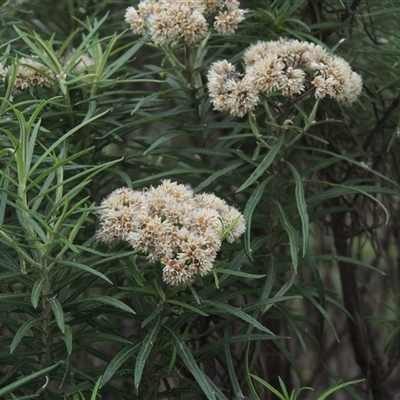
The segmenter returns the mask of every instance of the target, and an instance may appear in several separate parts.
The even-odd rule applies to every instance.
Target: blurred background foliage
[[[56,74],[63,56],[78,60],[88,54],[94,65],[79,74],[70,69],[66,82],[13,94],[13,103],[4,100],[9,86],[1,84],[0,129],[1,204],[0,326],[0,393],[2,398],[89,399],[101,395],[101,399],[245,399],[289,399],[287,392],[304,386],[315,389],[292,394],[305,399],[323,398],[324,390],[352,380],[363,380],[330,393],[331,400],[359,399],[390,400],[399,397],[400,325],[400,227],[398,189],[400,165],[397,159],[400,143],[400,40],[399,35],[400,7],[397,1],[360,0],[240,1],[249,11],[237,34],[229,37],[212,34],[205,47],[191,49],[196,65],[191,65],[194,81],[182,82],[166,53],[149,41],[133,35],[124,21],[125,9],[139,2],[104,0],[40,0],[3,1],[0,5],[0,62],[9,66],[18,59],[35,55]],[[316,126],[286,155],[301,176],[310,224],[309,247],[305,253],[299,250],[297,275],[293,269],[293,246],[283,223],[273,228],[274,192],[266,171],[261,179],[240,192],[236,192],[263,159],[247,120],[213,112],[204,87],[206,72],[213,61],[225,58],[239,64],[245,48],[259,40],[276,40],[283,37],[315,42],[343,57],[364,79],[363,95],[351,108],[324,98],[314,119],[327,122]],[[158,270],[133,250],[119,245],[111,249],[96,242],[97,218],[94,211],[101,199],[120,186],[139,188],[157,183],[163,178],[191,184],[197,190],[212,192],[242,210],[249,221],[244,241],[224,247],[216,264],[216,276],[209,275],[189,289],[177,291],[163,285]],[[296,231],[302,231],[295,198],[295,177],[285,172],[279,201]],[[178,43],[172,50],[182,62],[187,49]],[[304,104],[304,113],[310,113],[312,104]],[[28,156],[17,155],[22,147]]]

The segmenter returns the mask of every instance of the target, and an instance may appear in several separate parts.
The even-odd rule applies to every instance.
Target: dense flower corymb
[[[144,35],[148,32],[153,42],[158,45],[162,45],[169,40],[181,40],[188,44],[194,44],[204,38],[207,34],[209,26],[206,18],[211,14],[219,10],[219,14],[215,17],[214,28],[218,33],[225,34],[234,34],[240,22],[244,19],[245,11],[239,8],[239,1],[235,0],[145,0],[140,2],[137,9],[133,7],[128,7],[125,14],[125,20],[130,26],[134,33]]]
[[[32,86],[50,86],[54,78],[54,74],[43,64],[33,59],[23,57],[19,61],[18,69],[17,69],[15,82],[14,83],[15,89],[23,90],[27,89]],[[9,70],[9,67],[5,67],[0,64],[0,78],[4,79]]]
[[[211,67],[207,75],[209,92],[215,110],[222,111],[228,111],[231,115],[242,117],[257,106],[261,95],[279,91],[285,97],[294,97],[303,93],[307,90],[313,90],[316,98],[323,98],[327,96],[348,104],[353,103],[361,93],[362,87],[362,80],[360,75],[352,71],[348,63],[340,57],[328,54],[321,46],[311,43],[294,40],[282,39],[278,41],[259,42],[251,46],[245,51],[243,59],[246,67],[244,74],[238,73],[233,65],[225,60],[216,62]],[[306,77],[311,75],[311,79],[307,81]]]
[[[73,74],[79,74],[83,72],[87,72],[94,68],[94,60],[86,54],[83,54],[76,58],[72,58],[72,52],[69,55],[59,58],[62,71],[56,74],[42,63],[35,59],[35,57],[30,58],[22,57],[17,65],[14,84],[14,92],[19,90],[23,91],[35,86],[44,87],[50,87],[56,83],[56,78],[65,82],[67,76],[64,70],[71,69]],[[8,74],[11,75],[13,66],[7,67],[0,63],[0,80],[4,80]]]
[[[221,244],[222,236],[226,236],[226,240],[231,243],[243,233],[245,229],[244,218],[237,209],[229,205],[223,200],[212,194],[194,194],[191,188],[165,179],[160,186],[141,191],[136,191],[129,188],[117,189],[102,201],[99,213],[101,225],[97,235],[100,240],[109,244],[120,241],[129,243],[134,249],[139,249],[146,254],[151,261],[159,261],[164,265],[163,272],[163,280],[170,285],[187,285],[191,283],[196,275],[204,276],[210,272]]]

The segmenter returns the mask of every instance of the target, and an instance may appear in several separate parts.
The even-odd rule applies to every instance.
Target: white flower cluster
[[[240,22],[244,19],[245,11],[239,8],[240,5],[238,0],[144,0],[139,3],[137,10],[133,7],[128,7],[125,16],[125,20],[130,26],[134,33],[143,35],[149,32],[152,40],[155,44],[160,45],[164,44],[168,40],[181,40],[190,45],[195,43],[204,38],[208,32],[209,26],[206,16],[219,10],[219,14],[215,17],[214,28],[218,33],[225,34],[234,34]]]
[[[14,90],[25,90],[33,86],[50,87],[55,81],[56,75],[42,63],[34,59],[22,57],[19,61],[19,63],[14,84]],[[74,74],[78,74],[83,70],[87,70],[93,67],[94,61],[90,56],[84,54],[74,61],[74,66],[72,71]],[[60,62],[64,70],[67,69],[72,61],[71,57],[60,57]],[[0,79],[3,80],[10,71],[10,67],[6,67],[0,63]],[[63,71],[56,76],[60,79],[65,80],[67,76]]]
[[[353,103],[362,91],[362,80],[360,75],[352,71],[348,63],[340,57],[328,54],[321,46],[311,43],[294,40],[281,39],[277,41],[259,42],[251,46],[245,51],[243,59],[246,67],[244,74],[237,73],[234,65],[225,60],[213,63],[207,75],[209,92],[215,110],[222,111],[228,111],[231,115],[242,117],[257,106],[260,95],[280,91],[283,96],[290,97],[300,94],[311,88],[315,88],[315,98],[322,98],[328,96],[345,103]],[[307,88],[306,75],[307,70],[312,72],[312,77]]]
[[[73,65],[72,72],[77,75],[81,73],[83,71],[88,71],[94,68],[94,61],[87,53],[83,54],[76,58],[73,57],[73,53],[74,49],[72,51],[64,57],[60,59],[61,62],[63,66],[63,69],[66,69]]]
[[[83,54],[77,57],[73,57],[73,50],[65,56],[60,58],[60,62],[64,71],[71,69],[71,72],[76,75],[80,75],[82,73],[88,73],[94,71],[94,62],[93,58],[86,54]],[[64,72],[61,72],[56,76],[61,80],[65,81],[68,75]],[[89,79],[85,78],[86,82]]]
[[[119,188],[102,201],[99,213],[101,225],[97,235],[99,239],[106,243],[110,244],[121,241],[129,243],[134,249],[139,249],[146,254],[151,261],[159,261],[164,265],[163,272],[163,280],[170,285],[176,285],[181,284],[185,286],[191,283],[196,275],[204,276],[210,272],[223,239],[222,234],[226,234],[226,240],[231,243],[245,231],[245,225],[244,218],[237,209],[229,205],[223,200],[212,194],[194,194],[191,188],[165,179],[160,186],[139,192],[129,188]]]
[[[23,57],[19,60],[19,64],[16,75],[16,79],[14,85],[15,89],[21,90],[25,90],[31,86],[51,86],[52,80],[54,79],[54,75],[52,71],[48,69],[45,65],[33,59]],[[5,67],[0,64],[0,78],[4,79],[9,71],[9,67]]]

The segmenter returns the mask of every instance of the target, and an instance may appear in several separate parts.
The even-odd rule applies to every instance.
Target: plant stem
[[[43,348],[42,363],[43,367],[51,366],[51,346],[52,342],[50,338],[51,338],[51,329],[50,325],[52,320],[52,312],[51,307],[48,300],[52,295],[51,288],[51,283],[47,269],[43,267],[42,272],[42,277],[46,280],[42,292],[42,340]]]

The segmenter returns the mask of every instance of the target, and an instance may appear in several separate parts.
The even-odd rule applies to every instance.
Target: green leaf
[[[55,141],[52,144],[37,160],[30,170],[30,175],[41,165],[42,165],[44,160],[48,157],[50,153],[62,143],[66,141],[70,136],[79,131],[79,130],[100,118],[109,112],[111,110],[107,110],[91,118],[85,120],[78,125],[77,125]]]
[[[38,305],[40,296],[42,292],[43,287],[45,283],[45,279],[43,278],[37,281],[36,281],[32,289],[31,296],[31,301],[34,308],[36,309]]]
[[[386,342],[384,350],[386,354],[391,355],[391,354],[397,345],[399,341],[400,337],[400,325],[398,325],[390,334],[387,339]]]
[[[104,386],[114,375],[118,370],[122,364],[138,350],[140,344],[138,344],[133,346],[132,345],[124,347],[112,360],[106,369],[101,379],[100,388]]]
[[[138,394],[138,388],[141,381],[142,376],[145,365],[151,351],[160,329],[161,325],[161,319],[159,315],[155,324],[149,331],[143,340],[138,354],[136,360],[134,374],[134,385],[136,390],[136,394]]]
[[[67,323],[65,326],[64,338],[63,338],[65,342],[67,351],[70,356],[72,354],[73,344],[73,338],[72,329]]]
[[[141,187],[148,184],[163,178],[171,178],[172,176],[184,174],[186,175],[197,174],[210,174],[214,171],[204,168],[180,168],[178,169],[174,169],[155,174],[151,174],[150,176],[135,181],[132,187]]]
[[[250,342],[248,342],[246,347],[245,356],[244,368],[245,378],[246,381],[251,394],[254,399],[255,400],[260,400],[260,398],[257,393],[254,387],[253,383],[251,379],[249,364],[250,352]]]
[[[165,302],[172,304],[182,307],[201,315],[204,316],[208,317],[210,315],[195,307],[186,303],[182,302],[178,300],[174,300],[170,299],[172,300],[168,300]]]
[[[343,383],[339,383],[334,385],[326,390],[319,396],[317,400],[322,400],[326,399],[329,395],[337,391],[338,390],[350,385],[351,385],[365,381],[365,379],[361,379],[359,380],[355,380]]]
[[[0,304],[2,304],[8,301],[23,299],[23,298],[27,297],[27,294],[23,293],[6,293],[4,294],[0,294]]]
[[[285,135],[281,135],[278,140],[274,145],[269,151],[265,157],[257,167],[256,169],[244,183],[240,187],[236,192],[240,192],[242,191],[254,183],[267,169],[272,163],[279,152],[285,140]]]
[[[63,265],[76,268],[83,270],[104,280],[111,284],[113,283],[105,276],[105,275],[98,271],[84,264],[76,262],[64,260],[51,259],[53,258],[49,257],[48,258],[54,261],[60,265]]]
[[[333,188],[325,191],[317,195],[311,197],[308,202],[309,204],[314,203],[318,204],[327,199],[341,196],[348,195],[361,194],[369,198],[378,204],[384,210],[386,217],[385,223],[387,224],[389,219],[389,213],[387,209],[380,200],[368,193],[378,193],[391,195],[398,196],[400,195],[399,191],[397,191],[378,186],[366,186],[368,185],[358,186],[354,185],[352,186],[348,186],[352,182],[347,182],[347,185],[343,184],[335,184],[331,182],[323,181],[318,181],[314,180],[313,183],[321,183],[326,185],[333,186]]]
[[[97,381],[92,393],[91,398],[90,400],[96,400],[98,391],[99,390],[102,378],[102,376],[100,376]]]
[[[234,395],[234,398],[239,400],[239,399],[243,400],[246,398],[245,397],[241,389],[241,386],[237,377],[229,347],[228,345],[225,345],[224,348],[225,357],[227,362],[227,367]]]
[[[309,248],[308,248],[305,255],[306,260],[311,271],[314,279],[315,284],[318,294],[318,300],[322,308],[325,308],[325,292],[322,279],[321,278],[316,260],[315,256]],[[324,319],[321,314],[320,323],[320,331],[322,335],[324,325]]]
[[[30,382],[34,380],[38,377],[42,375],[46,374],[60,365],[63,361],[59,361],[51,366],[44,369],[31,374],[8,385],[0,389],[0,396],[4,396],[15,390],[20,387],[25,385]]]
[[[59,159],[56,156],[52,157],[54,164],[48,167],[33,180],[27,186],[26,191],[28,191],[37,185],[41,181],[55,171],[59,170],[64,165],[69,163],[75,159],[91,151],[94,148],[88,148],[76,153],[72,154],[69,158]],[[58,185],[52,187],[53,190],[57,188]],[[66,184],[63,180],[62,185]]]
[[[96,302],[104,304],[113,306],[129,313],[136,314],[134,310],[127,305],[121,301],[115,298],[108,296],[103,295],[99,295],[97,296],[93,296],[78,300],[74,302],[73,303],[73,304],[92,303],[96,303]],[[70,306],[72,303],[69,304]]]
[[[369,269],[382,275],[387,275],[385,272],[379,269],[364,261],[357,259],[349,257],[347,257],[339,255],[325,254],[327,255],[317,255],[315,258],[318,260],[330,261],[332,262],[339,261],[344,262],[355,265],[361,266],[365,268]]]
[[[307,205],[305,199],[303,183],[302,179],[300,175],[293,165],[286,161],[285,161],[292,173],[294,177],[295,181],[295,195],[298,211],[301,219],[302,225],[303,247],[303,258],[305,254],[308,246],[309,234],[309,218],[307,210]]]
[[[12,353],[16,349],[18,345],[25,335],[36,323],[40,321],[40,319],[32,319],[34,320],[27,321],[21,325],[21,326],[15,334],[10,346],[10,353]]]
[[[273,254],[272,256],[271,254],[270,258],[267,271],[267,278],[263,287],[262,294],[261,292],[260,300],[264,300],[269,298],[272,289],[274,284],[277,270],[277,263],[276,259]]]
[[[289,363],[299,378],[301,381],[302,379],[302,370],[298,364],[293,356],[287,349],[280,341],[273,341],[272,343],[276,346]]]
[[[219,268],[213,268],[213,270],[221,274],[225,274],[237,276],[250,279],[260,279],[266,276],[265,274],[252,274],[239,271],[232,270]]]
[[[286,231],[288,235],[289,240],[290,250],[292,261],[295,271],[297,271],[298,265],[298,236],[295,230],[289,220],[285,212],[279,203],[276,203],[280,215],[280,219],[283,227]]]
[[[107,69],[107,73],[104,75],[107,77],[112,75],[118,71],[122,66],[127,64],[133,55],[144,45],[144,41],[137,41],[132,47],[124,51],[123,51],[121,56],[111,63],[108,64]]]
[[[314,297],[314,296],[310,295],[308,292],[298,285],[296,288],[299,292],[313,304],[318,310],[326,321],[330,328],[335,338],[339,343],[340,341],[337,333],[333,322],[326,311],[325,310],[317,301]]]
[[[147,150],[145,150],[143,154],[144,156],[148,154],[162,144],[162,143],[167,142],[176,137],[184,136],[188,136],[187,132],[183,132],[177,131],[179,132],[173,132],[163,135],[155,141],[150,146]]]
[[[323,148],[313,148],[298,146],[299,149],[304,150],[308,152],[312,150],[317,153],[327,154],[338,161],[342,160],[350,163],[359,167],[360,168],[365,170],[365,166],[360,162],[355,159],[355,157],[365,156],[365,153],[345,154],[344,155],[329,151]],[[388,182],[394,185],[397,185],[397,183],[388,177],[369,167],[368,171],[372,174],[383,180]]]
[[[221,389],[209,376],[205,375],[205,377],[212,389],[215,396],[217,400],[228,400],[226,396],[223,393]]]
[[[255,209],[262,197],[265,188],[268,184],[273,178],[273,176],[270,176],[261,183],[257,187],[253,192],[250,197],[246,204],[245,211],[244,209],[243,216],[246,222],[246,229],[244,238],[246,255],[253,261],[252,254],[252,250],[250,246],[251,242],[251,234],[252,216]]]
[[[249,375],[255,380],[265,387],[275,395],[281,400],[286,400],[286,398],[277,390],[271,385],[259,377],[254,375],[250,373]]]
[[[275,336],[272,332],[265,327],[254,318],[241,310],[235,307],[222,303],[217,303],[212,301],[206,300],[208,301],[203,301],[203,304],[208,304],[216,309],[237,317],[242,320],[248,323],[258,329],[265,332]]]
[[[193,190],[196,192],[202,190],[209,185],[219,177],[224,175],[238,168],[244,164],[244,161],[240,160],[236,160],[228,165],[227,167],[220,169],[216,172],[206,179]]]
[[[141,324],[141,328],[143,329],[153,320],[159,315],[160,311],[161,310],[155,310],[149,314],[142,322]]]
[[[343,389],[347,392],[352,400],[365,400],[365,396],[362,396],[362,392],[359,391],[357,387],[347,386],[346,385]],[[333,379],[335,383],[339,383],[339,385],[342,381],[342,379],[337,374],[328,367],[325,363],[321,362],[321,364],[327,374]]]
[[[62,333],[66,332],[65,331],[64,313],[60,302],[55,298],[50,298],[48,300],[51,306],[54,315],[58,326]]]
[[[193,357],[191,351],[185,343],[170,329],[166,326],[164,326],[173,341],[174,347],[185,365],[197,382],[208,400],[217,400],[215,396],[214,392],[207,379],[203,371],[199,367]]]

